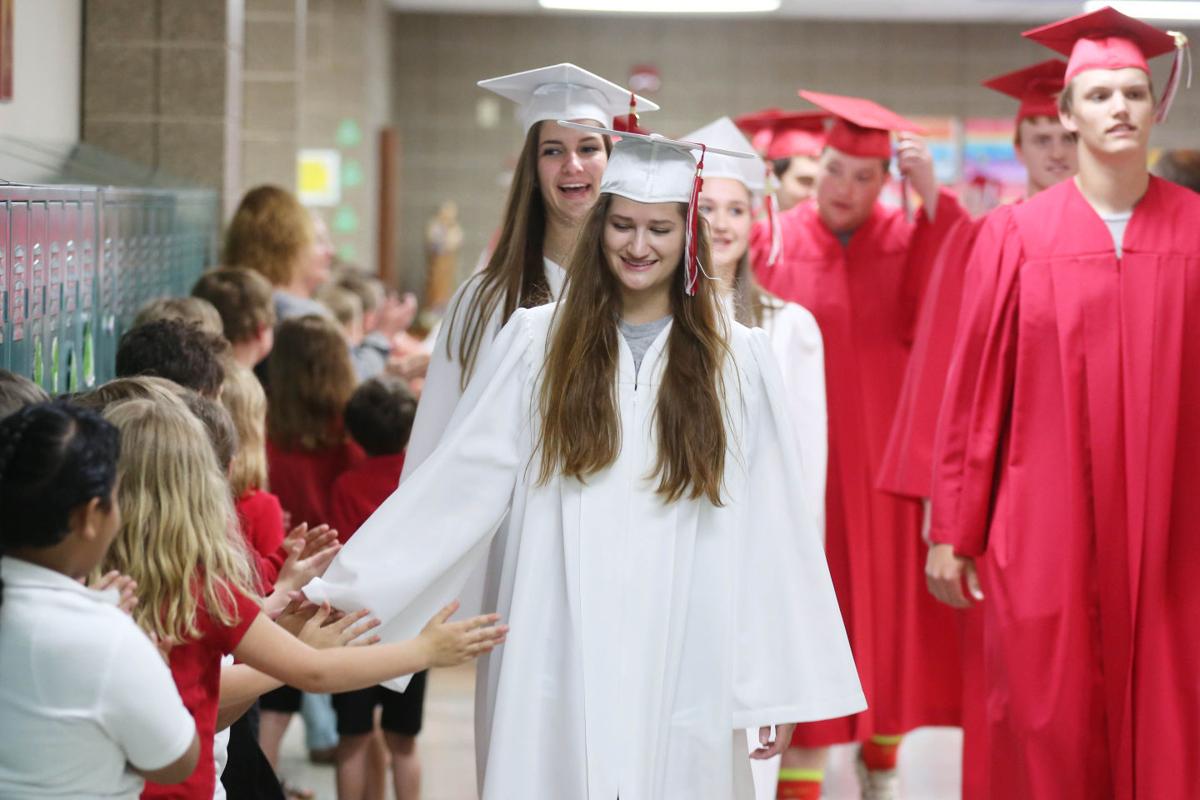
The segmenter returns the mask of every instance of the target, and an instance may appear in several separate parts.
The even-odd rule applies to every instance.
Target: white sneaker
[[[900,800],[898,770],[869,770],[863,760],[860,753],[855,760],[855,765],[860,787],[862,800]]]

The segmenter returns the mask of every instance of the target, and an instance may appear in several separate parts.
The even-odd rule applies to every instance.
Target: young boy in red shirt
[[[369,457],[343,472],[334,482],[330,502],[331,523],[344,543],[398,486],[417,402],[403,380],[386,374],[366,381],[357,388],[346,405],[344,416],[346,430]],[[392,769],[396,800],[407,800],[418,797],[420,769],[414,742],[421,727],[426,674],[418,673],[403,694],[377,687],[335,695],[333,700],[338,719],[337,783],[339,799],[361,800],[374,795],[370,788],[381,787],[386,782],[387,762],[373,757],[376,707],[382,706],[381,725]]]

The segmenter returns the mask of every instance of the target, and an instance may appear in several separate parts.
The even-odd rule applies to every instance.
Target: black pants
[[[231,726],[228,747],[228,760],[221,779],[229,800],[286,800],[278,778],[258,744],[258,709],[257,704]]]

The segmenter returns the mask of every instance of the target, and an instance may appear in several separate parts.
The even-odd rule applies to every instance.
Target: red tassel
[[[701,143],[701,155],[698,161],[693,184],[693,189],[688,207],[685,229],[685,291],[688,296],[693,296],[696,291],[701,270],[698,249],[700,217],[698,210],[698,203],[703,184],[702,176],[706,147]]]
[[[630,95],[629,109],[627,123],[628,121],[628,130],[631,132],[635,132],[639,130],[638,124],[639,120],[636,110],[636,96],[631,90]]]
[[[1176,47],[1171,69],[1164,92],[1155,116],[1155,122],[1160,123],[1165,123],[1181,82],[1185,59],[1187,63],[1187,77],[1186,86],[1190,89],[1192,74],[1190,48],[1186,34],[1175,31],[1168,31],[1169,35],[1174,37]]]

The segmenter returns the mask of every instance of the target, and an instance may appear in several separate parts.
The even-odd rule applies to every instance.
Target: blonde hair
[[[267,465],[265,445],[265,431],[267,407],[266,396],[258,379],[248,367],[240,366],[228,369],[221,399],[222,403],[231,416],[239,438],[239,446],[231,462],[229,479],[233,497],[239,498],[251,489],[267,489]]]
[[[171,380],[156,376],[141,375],[113,379],[88,392],[73,397],[70,403],[102,413],[110,406],[129,400],[138,399],[159,400],[165,398],[169,400],[178,399],[183,388]]]
[[[249,190],[243,198],[229,225],[224,243],[223,262],[226,266],[251,269],[263,275],[275,286],[287,286],[292,280],[297,267],[306,250],[316,239],[309,213],[292,193],[278,186],[264,185]]]
[[[234,590],[252,597],[257,595],[245,544],[238,530],[232,499],[203,426],[179,399],[133,399],[110,406],[103,416],[121,431],[118,500],[122,515],[122,527],[106,557],[103,569],[126,573],[138,583],[139,604],[133,615],[139,626],[163,639],[194,640],[202,634],[195,621],[201,606],[222,625],[237,625]]]
[[[217,336],[223,336],[223,326],[221,317],[215,306],[204,298],[188,296],[163,298],[152,300],[140,308],[130,328],[135,328],[151,322],[162,320],[177,320],[194,326],[207,333]]]
[[[339,285],[329,284],[320,288],[314,298],[328,308],[338,322],[344,327],[349,327],[357,322],[361,323],[364,312],[364,306],[360,297],[354,292]]]

